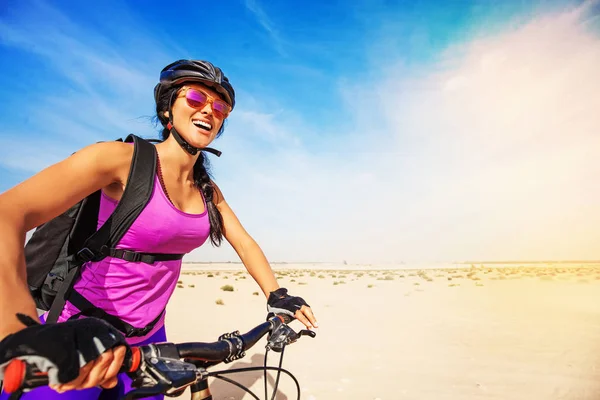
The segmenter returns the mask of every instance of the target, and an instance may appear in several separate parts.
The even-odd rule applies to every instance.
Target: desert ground
[[[305,337],[286,348],[282,367],[293,373],[300,383],[302,400],[373,399],[508,399],[546,400],[553,399],[600,399],[600,265],[537,265],[530,266],[502,266],[466,265],[454,268],[409,270],[379,269],[375,266],[353,266],[286,265],[273,267],[280,285],[289,289],[291,294],[302,296],[311,306],[319,322],[316,338]],[[265,297],[249,274],[239,266],[186,264],[168,309],[167,330],[170,341],[214,341],[220,334],[237,330],[244,333],[266,319]],[[240,360],[214,367],[218,370],[264,365],[265,338]],[[214,399],[253,399],[251,395],[226,382],[211,378],[209,382]],[[227,376],[249,387],[262,399],[264,395],[263,372],[259,371]],[[296,388],[289,376],[281,375],[277,399],[297,399]],[[277,366],[280,354],[270,351],[267,364]],[[276,373],[268,372],[269,399]],[[297,320],[290,325],[297,330],[304,328]]]

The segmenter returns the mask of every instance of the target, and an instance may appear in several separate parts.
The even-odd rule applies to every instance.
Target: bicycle
[[[281,373],[287,374],[295,383],[298,395],[297,399],[300,400],[300,385],[291,372],[281,368],[285,347],[295,342],[303,335],[315,338],[316,332],[308,330],[295,331],[288,325],[292,319],[285,315],[276,315],[242,335],[237,331],[220,335],[218,341],[212,343],[192,342],[175,344],[168,342],[131,347],[120,372],[126,372],[133,380],[132,390],[124,395],[120,400],[133,400],[160,394],[171,397],[179,396],[190,386],[191,400],[212,400],[212,395],[209,389],[208,377],[221,379],[246,391],[256,400],[261,400],[250,389],[222,375],[249,371],[264,370],[265,392],[265,400],[267,399],[267,370],[278,370],[271,399],[275,398]],[[5,369],[4,390],[17,398],[24,391],[49,384],[47,374],[39,371],[36,367],[18,359],[13,359]],[[246,351],[254,346],[261,338],[268,334],[264,366],[208,372],[208,369],[222,363],[229,363],[244,357]],[[278,367],[267,366],[267,356],[270,349],[281,354]]]

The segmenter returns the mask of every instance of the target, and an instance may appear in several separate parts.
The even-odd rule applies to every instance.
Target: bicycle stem
[[[209,388],[207,377],[203,377],[203,378],[199,380],[190,386],[191,394],[191,400],[213,400],[213,398]]]

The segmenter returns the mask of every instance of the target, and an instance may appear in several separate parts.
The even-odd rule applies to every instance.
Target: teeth
[[[203,122],[205,121],[194,120],[193,123],[197,126],[207,130],[211,130],[212,128],[212,127],[209,123]]]

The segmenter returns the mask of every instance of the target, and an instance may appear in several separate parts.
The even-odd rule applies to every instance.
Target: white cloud
[[[448,49],[435,64],[412,69],[400,63],[370,76],[384,76],[378,81],[339,84],[355,129],[345,134],[329,135],[311,120],[260,102],[240,100],[225,134],[213,146],[225,152],[220,159],[212,159],[216,177],[228,201],[271,260],[306,260],[365,262],[388,262],[475,259],[536,259],[597,258],[600,192],[596,183],[600,174],[600,117],[600,39],[588,29],[596,16],[590,15],[594,2],[581,7],[558,14],[545,15],[492,36],[482,36]],[[36,112],[49,128],[33,138],[20,131],[11,136],[19,141],[2,139],[0,163],[33,173],[73,152],[83,142],[140,131],[137,109],[113,104],[152,104],[148,95],[155,80],[150,63],[131,65],[112,52],[101,36],[90,46],[79,40],[86,31],[49,8],[55,27],[18,22],[9,26],[0,20],[0,36],[3,42],[38,54],[79,86],[78,95],[65,93],[36,105]],[[253,0],[245,3],[280,50],[283,43],[272,22]],[[236,259],[232,249],[213,250],[207,244],[187,259],[206,260]],[[153,41],[140,45],[144,35],[130,37],[136,48],[152,48],[163,54]],[[69,140],[70,150],[52,140],[37,140],[41,135]],[[102,82],[111,82],[111,93],[100,92]],[[127,96],[128,102],[111,102],[110,97]],[[65,115],[54,113],[57,109],[76,110]],[[68,47],[75,58],[61,51]],[[30,148],[43,148],[44,152],[31,152]]]
[[[570,11],[542,16],[493,36],[481,37],[446,50],[438,62],[425,69],[411,70],[400,64],[379,82],[345,87],[349,94],[364,93],[360,104],[348,102],[357,118],[358,129],[334,144],[340,152],[312,154],[300,146],[285,145],[272,154],[253,153],[254,147],[244,141],[248,152],[231,154],[243,169],[223,177],[224,185],[232,194],[231,200],[271,260],[346,260],[360,262],[483,259],[574,259],[599,258],[598,246],[600,215],[599,162],[600,138],[600,38],[586,29],[592,7],[588,4]],[[271,140],[285,140],[289,135],[276,136],[273,132],[294,132],[283,118],[265,120]],[[379,115],[372,104],[380,101],[384,111],[385,129],[372,128]],[[260,125],[246,128],[260,134]]]

